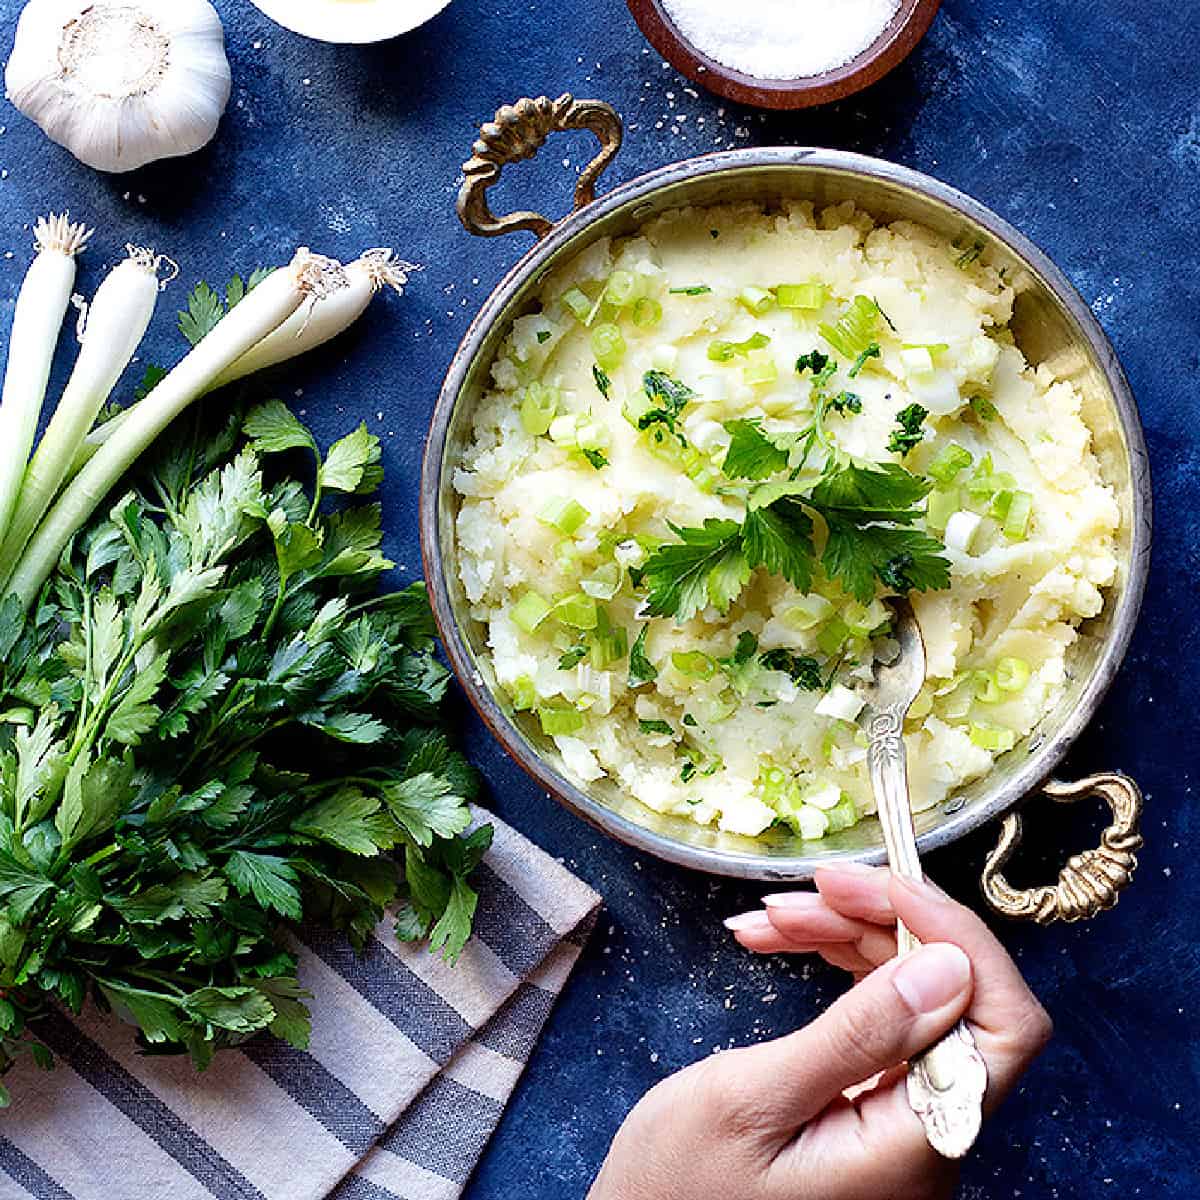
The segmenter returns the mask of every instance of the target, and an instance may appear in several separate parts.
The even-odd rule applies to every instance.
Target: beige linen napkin
[[[361,957],[339,936],[308,928],[299,936],[300,981],[314,993],[312,1042],[306,1052],[265,1037],[219,1055],[206,1073],[198,1076],[185,1058],[143,1056],[136,1051],[129,1027],[89,1009],[77,1020],[56,1013],[38,1024],[40,1033],[59,1063],[48,1075],[23,1063],[6,1078],[15,1101],[0,1117],[0,1200],[320,1200],[453,1200],[460,1196],[595,921],[600,897],[512,828],[491,817],[496,838],[475,879],[480,896],[474,935],[454,968],[421,949],[399,944],[385,921]]]

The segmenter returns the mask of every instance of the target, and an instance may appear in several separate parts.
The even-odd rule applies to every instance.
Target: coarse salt
[[[700,52],[728,67],[759,79],[785,79],[815,76],[844,65],[872,44],[897,14],[901,0],[663,0],[667,12],[685,38]]]

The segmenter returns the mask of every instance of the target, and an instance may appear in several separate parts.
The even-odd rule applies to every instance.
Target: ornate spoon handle
[[[929,1144],[946,1158],[962,1158],[977,1139],[982,1120],[982,1104],[987,1085],[987,1066],[965,1021],[960,1021],[943,1039],[910,1061],[906,1087],[911,1108],[922,1122]],[[905,704],[871,712],[868,724],[869,745],[868,762],[891,868],[897,874],[915,879],[923,878],[912,820],[907,778],[906,755],[902,734]],[[897,927],[897,954],[906,955],[920,944],[902,922]]]

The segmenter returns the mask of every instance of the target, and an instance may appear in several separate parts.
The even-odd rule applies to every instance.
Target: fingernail
[[[767,908],[806,909],[824,906],[824,900],[817,894],[812,892],[799,891],[767,895],[763,897],[763,903]]]
[[[943,900],[951,900],[948,894],[929,878],[917,879],[901,876],[896,876],[902,886],[916,895]]]
[[[876,874],[879,868],[871,865],[854,862],[843,862],[828,865],[817,868],[821,873],[829,873],[842,874],[861,877],[866,877]]]
[[[766,929],[771,928],[771,924],[765,911],[756,910],[727,918],[723,923],[729,931],[745,931],[755,929]]]
[[[919,1014],[935,1012],[959,996],[969,983],[971,975],[970,961],[959,947],[948,943],[935,943],[920,948],[901,961],[892,976],[892,983],[896,991],[913,1012]]]

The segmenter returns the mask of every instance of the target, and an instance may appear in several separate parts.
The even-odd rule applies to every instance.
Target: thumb
[[[904,958],[892,960],[875,970],[806,1027],[786,1037],[743,1051],[750,1078],[771,1079],[777,1130],[791,1132],[817,1114],[844,1091],[921,1052],[951,1028],[969,1007],[972,989],[971,962],[960,948],[947,942],[925,945]],[[756,1063],[749,1062],[750,1056],[760,1056]]]

